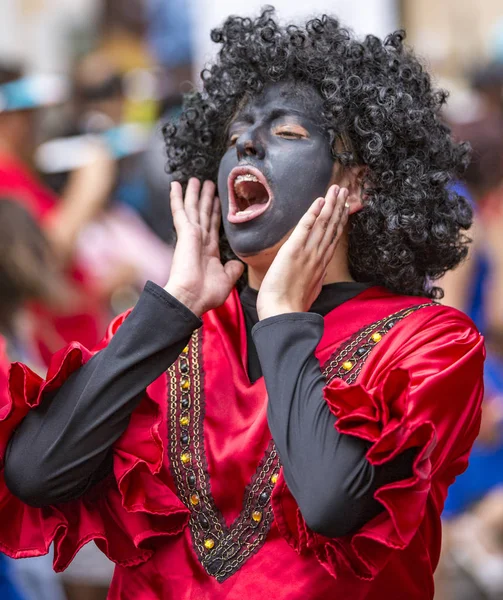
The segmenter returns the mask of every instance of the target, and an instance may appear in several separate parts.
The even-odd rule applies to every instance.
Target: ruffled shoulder
[[[7,444],[14,430],[30,409],[42,403],[46,394],[59,388],[68,377],[90,359],[93,353],[76,342],[54,356],[45,381],[21,363],[14,363],[10,370],[10,394],[0,407],[0,521],[12,525],[0,528],[0,550],[14,558],[37,556],[47,553],[52,541],[55,549],[54,568],[58,571],[64,570],[82,546],[92,540],[114,562],[123,566],[131,566],[145,561],[152,555],[156,537],[179,534],[188,523],[189,511],[170,488],[167,472],[163,467],[165,430],[166,426],[162,408],[162,393],[166,388],[166,381],[155,381],[132,416],[127,430],[114,446],[114,473],[94,487],[78,500],[42,508],[29,507],[10,493],[5,484],[3,473],[3,461]],[[114,320],[101,347],[105,345],[127,315]]]
[[[337,418],[335,426],[339,432],[366,440],[371,443],[366,459],[374,466],[383,465],[410,448],[417,448],[411,478],[385,485],[376,491],[374,497],[383,507],[383,511],[354,534],[338,538],[327,538],[310,530],[281,477],[274,491],[272,501],[276,521],[283,536],[298,553],[313,553],[333,577],[345,573],[366,580],[372,580],[388,562],[393,551],[406,549],[424,522],[432,486],[440,482],[435,496],[440,499],[435,507],[437,519],[440,514],[448,486],[467,466],[468,453],[478,432],[482,397],[483,342],[478,332],[446,327],[450,337],[450,346],[442,345],[436,336],[435,342],[426,340],[416,354],[407,356],[394,368],[387,371],[376,385],[368,388],[363,382],[348,384],[340,379],[334,379],[324,390],[325,399],[331,411]]]

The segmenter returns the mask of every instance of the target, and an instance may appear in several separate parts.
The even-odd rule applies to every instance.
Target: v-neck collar
[[[240,325],[245,333],[246,342],[242,347],[242,359],[247,381],[250,386],[257,382],[262,376],[261,368],[257,352],[252,338],[251,331],[253,327],[259,320],[256,307],[258,291],[248,286],[239,295],[241,308]],[[333,310],[370,288],[369,284],[354,282],[338,282],[323,286],[320,294],[314,303],[309,312],[325,316]]]
[[[324,285],[318,297],[313,304],[309,311],[324,316],[337,307],[369,288],[371,284],[355,282],[338,282]],[[239,295],[242,306],[250,315],[254,317],[255,323],[259,320],[256,314],[256,306],[258,295],[258,291],[248,286],[246,286]]]

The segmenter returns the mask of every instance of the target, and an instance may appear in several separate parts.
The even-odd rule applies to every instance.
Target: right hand
[[[171,186],[171,206],[177,238],[177,242],[173,258],[169,280],[165,289],[199,317],[204,313],[223,304],[244,270],[244,265],[235,259],[222,266],[219,250],[220,202],[215,196],[215,185],[210,181],[206,181],[201,189],[201,183],[195,178],[191,178],[188,183],[184,202],[181,183],[173,182]]]

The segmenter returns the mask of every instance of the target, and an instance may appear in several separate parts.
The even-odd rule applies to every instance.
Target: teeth
[[[259,181],[257,177],[251,174],[247,173],[248,174],[240,175],[238,176],[235,181],[235,185],[245,181],[253,182],[257,182]]]
[[[237,211],[236,214],[236,215],[240,215],[242,216],[246,215],[251,214],[254,212],[251,210],[245,210],[241,211]]]

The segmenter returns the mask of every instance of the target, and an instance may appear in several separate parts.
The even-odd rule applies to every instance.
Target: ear
[[[335,182],[339,185],[348,189],[349,194],[346,201],[349,205],[349,215],[353,214],[361,210],[364,206],[362,194],[363,193],[362,184],[367,167],[362,165],[357,166],[347,167],[340,175]]]

